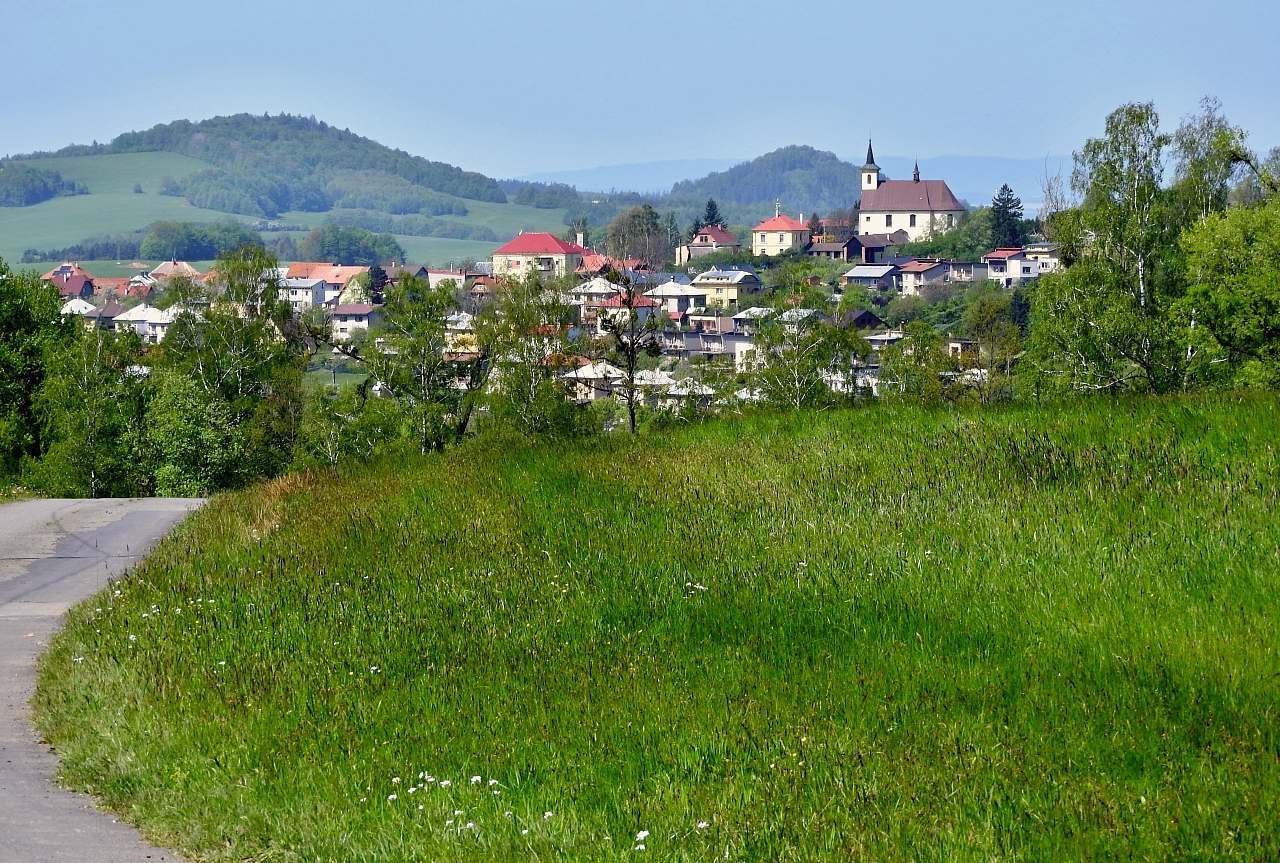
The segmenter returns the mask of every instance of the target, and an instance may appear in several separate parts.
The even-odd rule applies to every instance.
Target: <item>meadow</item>
[[[64,179],[84,182],[91,194],[57,198],[30,207],[0,208],[0,257],[16,266],[26,249],[62,248],[96,235],[122,233],[140,229],[157,220],[206,222],[233,219],[251,224],[258,219],[194,207],[181,198],[159,195],[161,180],[167,176],[180,179],[210,166],[206,162],[173,153],[152,152],[42,158],[29,161],[30,166],[60,171]],[[491,228],[503,240],[523,231],[547,230],[563,234],[565,210],[457,199],[468,208],[468,216],[454,216],[452,220]],[[412,262],[442,266],[451,261],[486,258],[499,243],[397,235]],[[279,219],[314,228],[324,222],[326,213],[291,212],[280,215]],[[97,262],[89,270],[101,276],[131,275],[137,271],[119,267],[116,262]],[[136,183],[144,187],[141,195],[133,192]]]
[[[96,794],[153,838],[200,860],[355,861],[570,859],[959,861],[1280,859],[1280,603],[1280,403],[1274,395],[1218,396],[949,411],[890,406],[812,414],[760,414],[640,437],[555,445],[484,436],[440,456],[296,474],[214,500],[167,539],[136,573],[75,610],[43,661],[36,705],[40,728],[61,755],[65,782]]]

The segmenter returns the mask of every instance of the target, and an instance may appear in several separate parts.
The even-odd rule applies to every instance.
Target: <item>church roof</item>
[[[878,167],[875,162],[875,157],[873,151],[872,142],[869,138],[866,160],[864,167]]]
[[[962,211],[964,207],[954,195],[944,180],[890,180],[881,182],[877,189],[864,189],[861,194],[860,210],[864,213],[873,212],[897,212],[914,211],[928,213]]]

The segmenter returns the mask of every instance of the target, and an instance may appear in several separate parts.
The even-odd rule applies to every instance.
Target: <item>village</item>
[[[896,254],[898,247],[956,228],[967,212],[944,180],[921,179],[918,166],[909,180],[884,179],[869,142],[854,226],[846,220],[787,215],[779,201],[772,216],[750,228],[749,255],[739,237],[719,224],[701,225],[675,253],[675,269],[661,270],[642,259],[617,259],[589,248],[581,231],[572,241],[546,232],[523,233],[494,250],[490,260],[459,269],[437,269],[394,262],[369,267],[320,262],[290,262],[262,275],[299,316],[321,317],[332,352],[354,359],[383,324],[385,289],[410,276],[456,293],[457,309],[445,318],[443,352],[458,363],[474,360],[478,349],[472,330],[474,315],[493,302],[504,280],[534,277],[549,286],[561,286],[557,298],[572,314],[560,323],[576,344],[624,326],[653,335],[658,359],[631,373],[587,350],[558,358],[558,372],[567,398],[582,405],[618,397],[635,398],[651,408],[711,407],[713,402],[761,400],[761,393],[745,377],[768,359],[758,340],[762,327],[775,322],[793,336],[820,323],[856,331],[869,348],[865,355],[824,371],[824,380],[834,393],[880,395],[884,351],[895,346],[910,351],[904,328],[890,325],[880,313],[889,297],[925,297],[932,289],[962,289],[986,283],[993,288],[1015,289],[1063,266],[1055,244],[1044,242],[993,250],[973,261]],[[57,287],[64,302],[61,313],[81,317],[87,326],[118,333],[134,331],[145,344],[159,345],[183,312],[200,312],[163,299],[176,278],[197,285],[217,283],[216,272],[202,272],[188,262],[170,260],[130,277],[100,278],[71,261],[43,273],[42,280]],[[757,264],[725,262],[736,257],[755,262],[812,259],[838,265],[834,279],[807,276],[806,297],[824,300],[801,306],[799,296],[764,304],[765,282]],[[954,382],[980,384],[985,380],[983,348],[973,339],[949,332],[942,334]],[[707,369],[739,377],[728,394],[705,378]]]

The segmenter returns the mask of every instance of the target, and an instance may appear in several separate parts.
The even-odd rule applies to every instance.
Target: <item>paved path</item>
[[[202,502],[197,500],[145,499],[141,500],[36,500],[0,505],[0,863],[176,861],[174,853],[151,847],[131,828],[98,809],[91,797],[61,789],[53,782],[58,760],[47,745],[42,744],[29,723],[29,703],[35,683],[35,659],[58,627],[65,611],[122,574],[177,522]]]

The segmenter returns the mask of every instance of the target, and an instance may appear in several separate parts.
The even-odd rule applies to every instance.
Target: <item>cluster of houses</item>
[[[749,265],[721,265],[699,272],[694,262],[710,254],[742,251],[742,242],[721,226],[708,224],[677,250],[677,273],[653,272],[644,261],[615,259],[587,248],[581,234],[573,242],[547,233],[522,233],[493,252],[491,261],[464,272],[393,264],[383,268],[391,284],[408,275],[424,279],[436,288],[449,281],[477,306],[492,298],[500,278],[532,274],[559,279],[576,276],[580,282],[561,298],[575,310],[575,332],[603,335],[611,318],[635,316],[642,326],[657,315],[656,331],[667,369],[688,361],[710,362],[741,373],[751,368],[759,352],[754,337],[764,321],[777,317],[783,327],[798,328],[834,314],[826,309],[794,308],[781,313],[749,300],[764,288],[760,275]],[[831,308],[837,307],[840,289],[855,288],[912,296],[941,285],[995,281],[1009,288],[1061,268],[1056,247],[1045,243],[993,250],[975,261],[895,256],[895,248],[954,226],[965,210],[945,181],[921,179],[918,166],[910,180],[884,180],[869,142],[866,163],[861,170],[861,200],[854,225],[838,219],[793,219],[776,206],[774,215],[751,229],[751,253],[759,258],[798,253],[852,264],[841,277]],[[81,316],[88,325],[116,331],[134,330],[148,343],[160,343],[181,310],[149,305],[154,293],[176,276],[202,283],[211,276],[184,262],[169,261],[125,279],[98,278],[74,263],[64,263],[43,276],[64,298],[63,314]],[[376,325],[382,314],[381,295],[354,289],[353,281],[371,268],[318,262],[294,262],[269,274],[298,315],[323,308],[335,342],[349,342]],[[870,311],[851,312],[838,323],[861,331],[873,349],[868,363],[829,382],[836,390],[859,386],[877,390],[880,353],[905,338]],[[626,375],[606,362],[570,360],[563,375],[572,398],[582,403],[615,396]],[[650,404],[682,403],[712,397],[711,389],[661,369],[646,371],[636,385]],[[447,320],[448,352],[465,358],[474,342],[471,315],[461,311]],[[962,339],[948,339],[948,351],[960,359],[975,358],[975,345]],[[627,292],[605,277],[613,272],[626,274],[635,290]]]

